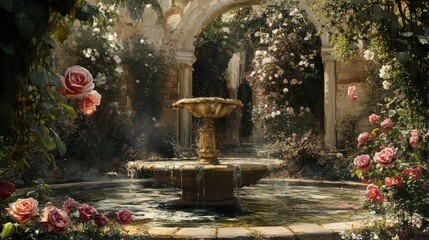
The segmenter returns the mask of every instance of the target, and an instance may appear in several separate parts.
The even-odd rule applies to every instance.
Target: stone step
[[[337,239],[344,231],[353,227],[359,227],[362,223],[358,221],[352,222],[342,222],[322,224],[306,223],[299,223],[286,226],[266,226],[244,227],[211,227],[191,228],[169,227],[151,227],[147,228],[135,226],[127,226],[128,235],[149,237],[153,239],[229,239],[287,239],[308,240],[312,239],[325,240]]]

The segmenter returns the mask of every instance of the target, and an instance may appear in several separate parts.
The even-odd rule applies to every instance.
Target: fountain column
[[[176,59],[178,63],[179,71],[179,98],[192,98],[192,74],[193,70],[192,66],[196,59],[192,51],[176,51]],[[189,112],[184,109],[179,109],[179,140],[180,144],[184,147],[191,147],[192,125],[192,116]]]
[[[336,81],[335,58],[332,53],[332,48],[322,47],[321,52],[322,59],[324,66],[324,144],[326,149],[333,150],[336,148],[336,142],[337,140],[335,123],[336,119]]]

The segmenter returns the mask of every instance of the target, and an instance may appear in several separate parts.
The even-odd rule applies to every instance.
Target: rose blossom
[[[356,87],[354,85],[349,87],[348,86],[347,94],[353,102],[354,101],[357,99],[356,93],[355,95]]]
[[[43,211],[42,222],[46,223],[44,231],[46,232],[50,232],[58,234],[62,234],[67,233],[68,229],[70,225],[71,221],[66,212],[55,207],[50,203],[47,203],[46,206]]]
[[[64,200],[63,206],[63,210],[67,213],[70,213],[73,209],[74,208],[77,206],[77,202],[72,198],[68,198],[65,202]]]
[[[133,219],[133,215],[127,210],[118,210],[116,213],[116,221],[121,224],[127,224],[131,223]]]
[[[371,114],[369,117],[369,123],[373,123],[372,124],[376,123],[376,120],[377,122],[380,118],[380,116],[376,114]]]
[[[4,200],[5,199],[9,198],[15,190],[15,185],[13,183],[6,180],[4,180],[0,182],[0,199]]]
[[[395,160],[397,151],[398,150],[390,147],[386,147],[380,151],[375,153],[373,158],[374,160],[377,164],[377,168],[379,168],[384,167],[389,168],[393,167]]]
[[[393,177],[386,177],[385,181],[385,185],[389,187],[390,186],[394,186],[399,187],[403,185],[403,180],[401,176],[395,176]]]
[[[415,130],[411,130],[411,136],[409,140],[410,145],[414,148],[418,147],[419,143],[419,139],[420,135],[419,131]]]
[[[408,168],[404,169],[402,174],[403,174],[404,177],[411,177],[417,179],[423,178],[422,177],[422,173],[419,167],[415,167],[417,168],[412,169],[414,168]]]
[[[380,123],[381,130],[382,132],[387,134],[388,133],[389,133],[393,126],[393,123],[391,119],[388,118],[384,120]]]
[[[99,106],[101,102],[101,96],[97,91],[93,90],[82,99],[80,105],[79,104],[80,109],[85,115],[89,115],[93,114],[96,110],[96,106]]]
[[[370,156],[368,155],[360,155],[355,158],[354,161],[355,166],[363,172],[366,173],[371,167]]]
[[[82,206],[78,208],[79,213],[79,217],[81,221],[88,221],[92,219],[97,213],[97,212],[94,208],[87,204],[83,204]]]
[[[370,134],[366,132],[359,134],[358,138],[357,139],[357,140],[359,144],[365,144],[367,142],[372,139],[372,138],[371,134]]]
[[[23,223],[27,222],[32,219],[32,218],[38,214],[38,201],[32,198],[22,199],[18,198],[16,202],[12,203],[9,204],[9,208],[6,208],[8,215],[14,220],[19,223]]]
[[[94,221],[95,219],[95,224],[100,227],[106,225],[109,221],[109,220],[105,215],[101,214],[97,214],[96,216],[95,214]]]
[[[66,69],[64,76],[60,80],[62,87],[57,89],[58,93],[67,97],[68,98],[81,98],[93,90],[94,86],[92,74],[88,70],[80,66],[76,65]]]
[[[375,53],[369,49],[368,49],[364,51],[364,56],[365,60],[369,61],[374,59],[375,55]]]
[[[367,187],[365,194],[366,199],[371,201],[377,204],[381,204],[383,201],[383,195],[381,191],[378,186],[377,186],[373,184],[369,184]]]

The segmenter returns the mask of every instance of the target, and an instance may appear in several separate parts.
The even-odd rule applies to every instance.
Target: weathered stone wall
[[[161,115],[161,120],[167,124],[175,130],[176,136],[178,135],[179,127],[179,122],[178,109],[172,107],[172,104],[179,99],[179,93],[178,86],[179,88],[178,75],[178,70],[175,68],[173,66],[170,72],[170,77],[165,81],[164,86],[162,91],[163,101],[163,109]]]

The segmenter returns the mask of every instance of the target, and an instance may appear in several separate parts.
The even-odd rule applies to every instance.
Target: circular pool
[[[214,227],[249,226],[269,226],[286,225],[303,222],[310,223],[322,223],[358,220],[368,218],[367,211],[362,209],[364,191],[362,187],[351,186],[342,184],[326,184],[318,182],[304,182],[281,179],[264,179],[255,184],[235,191],[240,206],[225,208],[185,208],[177,207],[175,202],[180,196],[180,190],[157,182],[151,179],[108,179],[103,181],[56,184],[52,185],[53,190],[59,202],[70,196],[80,203],[87,203],[94,207],[101,213],[111,213],[119,209],[128,209],[134,214],[135,218],[134,224],[143,224],[147,226]]]

